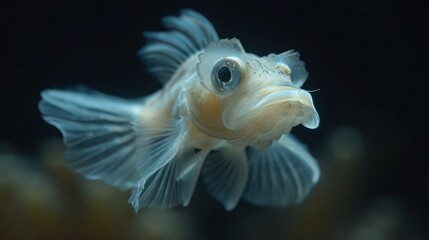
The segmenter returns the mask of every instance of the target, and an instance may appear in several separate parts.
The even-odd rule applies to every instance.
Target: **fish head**
[[[198,57],[197,70],[198,84],[194,84],[186,89],[187,93],[188,105],[193,123],[202,131],[213,137],[225,139],[241,144],[261,148],[270,146],[273,140],[279,139],[281,135],[289,133],[292,128],[300,124],[312,129],[319,125],[319,116],[313,104],[312,98],[309,92],[300,88],[308,76],[303,62],[299,60],[299,53],[292,51],[288,51],[281,54],[271,54],[267,56],[261,57],[245,52],[239,40],[234,39],[224,39],[209,45]]]

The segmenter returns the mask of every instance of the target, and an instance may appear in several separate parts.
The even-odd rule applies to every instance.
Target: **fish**
[[[298,52],[291,50],[278,54],[273,53],[263,56],[247,53],[237,38],[220,39],[212,23],[199,12],[189,9],[182,9],[179,16],[168,16],[161,19],[166,31],[144,32],[147,43],[137,54],[150,72],[163,85],[161,89],[145,97],[134,99],[120,98],[86,88],[76,89],[43,89],[38,107],[44,120],[60,131],[67,149],[64,156],[65,165],[89,179],[100,180],[120,189],[132,191],[129,202],[136,212],[142,208],[169,208],[189,205],[198,180],[201,178],[209,194],[222,204],[227,211],[234,209],[240,200],[259,206],[272,207],[284,207],[299,204],[307,197],[319,180],[320,169],[316,159],[310,154],[306,146],[300,142],[290,133],[292,128],[299,125],[312,129],[318,128],[320,119],[313,102],[310,92],[301,88],[309,76]]]

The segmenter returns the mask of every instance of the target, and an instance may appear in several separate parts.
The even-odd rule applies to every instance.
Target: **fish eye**
[[[218,69],[217,74],[217,79],[223,82],[227,82],[231,81],[232,74],[230,69],[229,68],[225,66],[222,66]]]
[[[239,84],[241,80],[241,70],[239,62],[233,59],[229,58],[225,58],[217,62],[214,66],[212,70],[212,80],[213,84],[220,92],[224,93],[228,93],[235,89]]]

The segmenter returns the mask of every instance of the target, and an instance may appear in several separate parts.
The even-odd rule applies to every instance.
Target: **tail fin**
[[[139,101],[126,100],[110,96],[97,92],[82,92],[58,90],[46,90],[41,93],[42,99],[39,103],[39,109],[45,121],[59,129],[64,137],[64,141],[68,149],[65,156],[66,165],[90,179],[97,179],[102,180],[110,184],[124,189],[131,188],[138,179],[135,168],[136,154],[136,132],[134,131],[133,124],[140,110],[143,100]]]

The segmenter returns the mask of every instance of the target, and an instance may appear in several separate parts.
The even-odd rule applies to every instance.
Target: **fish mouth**
[[[313,129],[318,127],[320,120],[320,118],[314,106],[311,94],[305,90],[293,88],[284,90],[276,91],[267,95],[263,97],[258,101],[254,107],[254,109],[261,109],[268,108],[271,106],[278,106],[282,105],[285,106],[285,113],[287,113],[287,107],[292,107],[292,105],[296,108],[301,108],[301,114],[306,113],[308,116],[305,121],[301,123],[301,124],[310,129]]]
[[[319,126],[320,119],[318,113],[315,108],[310,93],[304,90],[290,86],[278,86],[276,87],[262,89],[256,92],[246,104],[239,109],[235,109],[235,113],[230,115],[235,115],[235,119],[227,118],[224,117],[224,122],[227,127],[234,129],[238,128],[240,123],[242,125],[247,122],[254,121],[276,121],[280,119],[290,118],[296,119],[296,125],[301,124],[309,129],[313,129]]]

